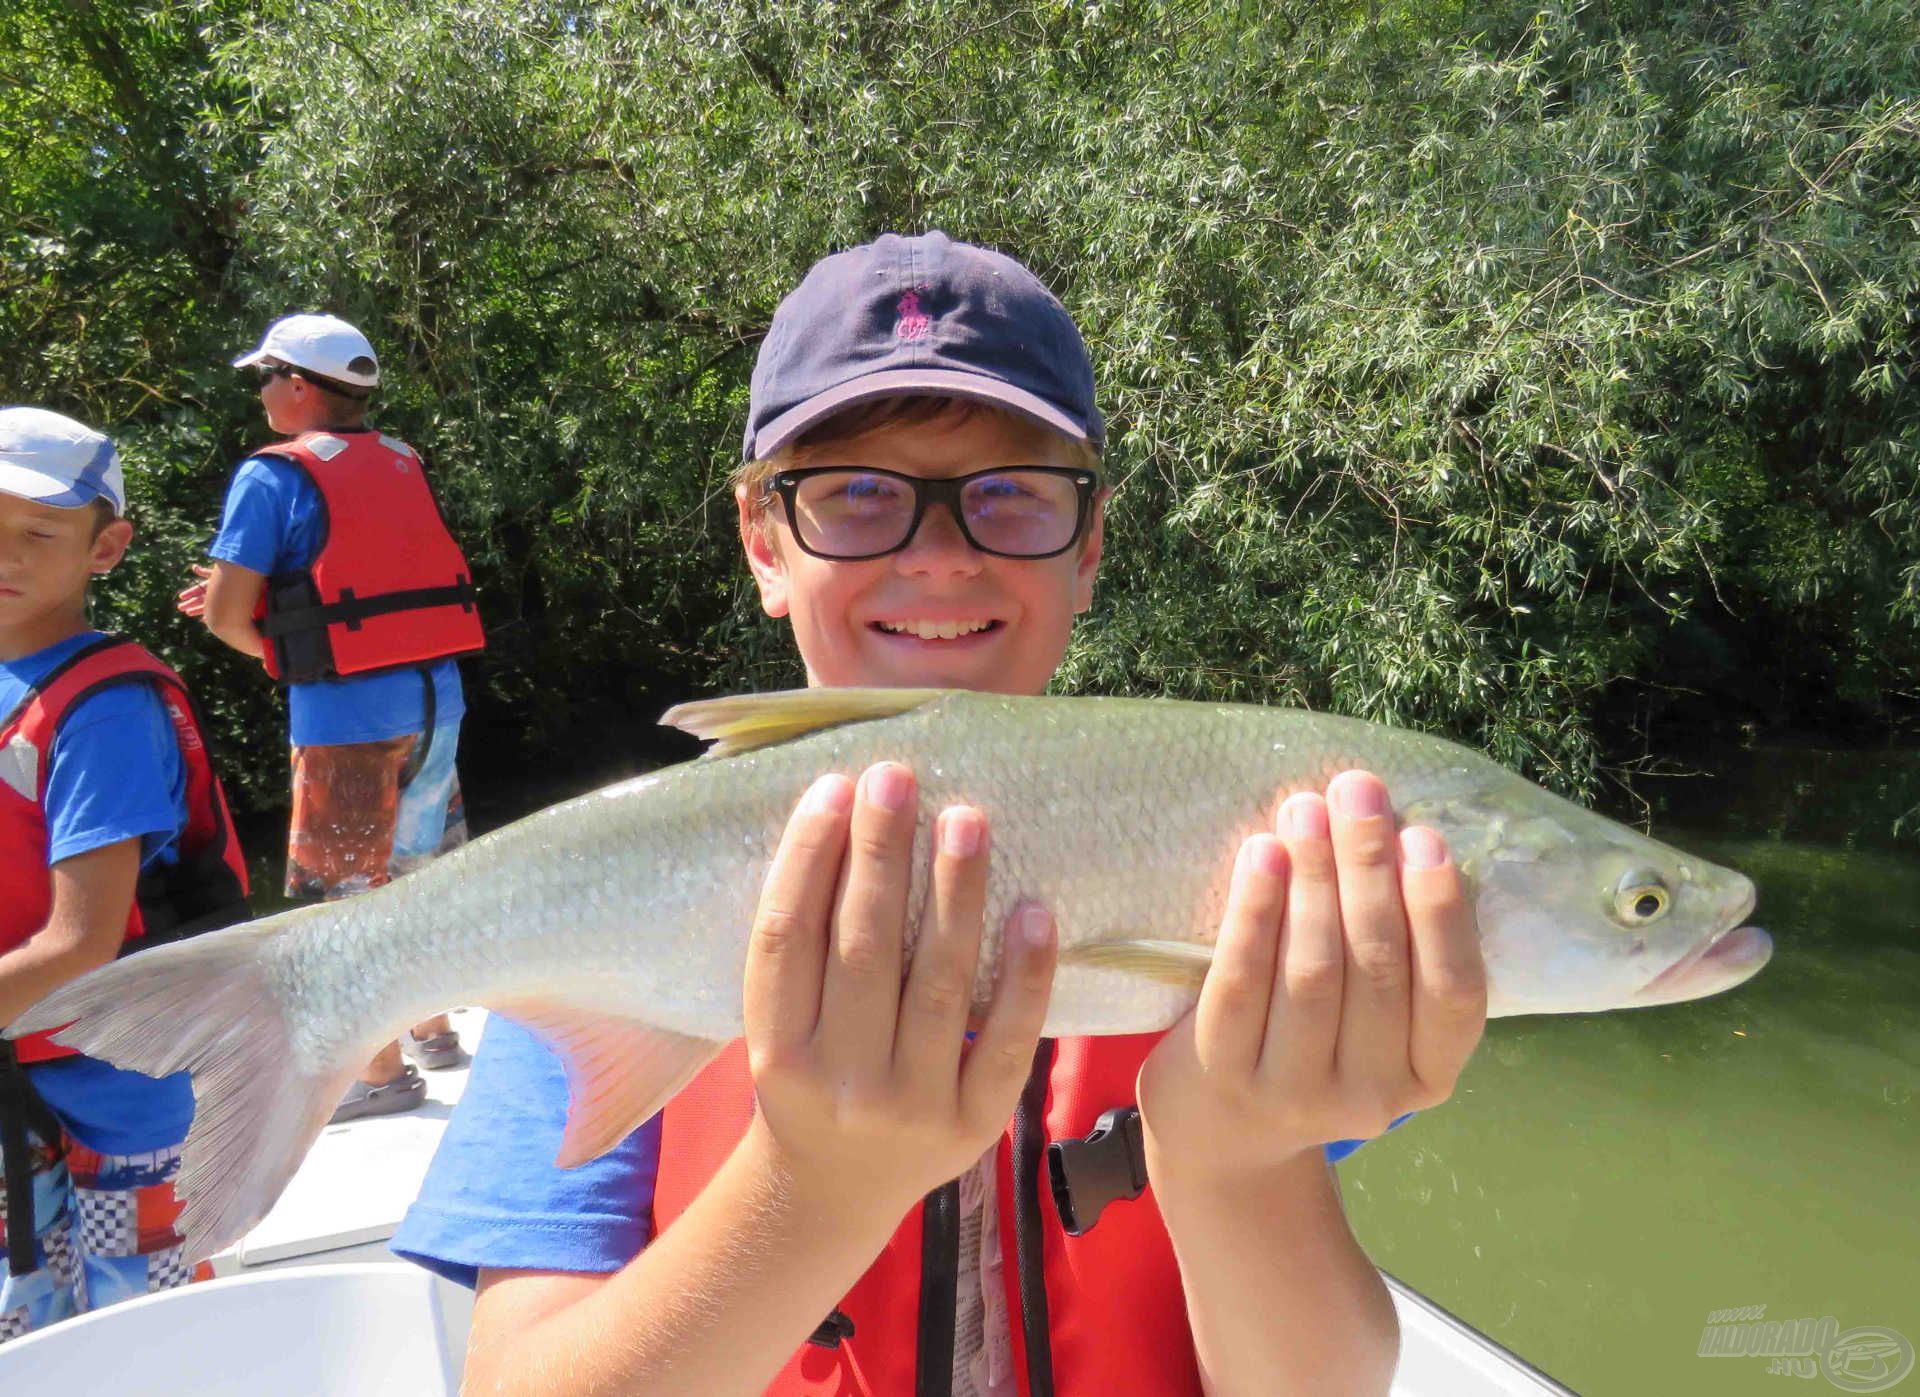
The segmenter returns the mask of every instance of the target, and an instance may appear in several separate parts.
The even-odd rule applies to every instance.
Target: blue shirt
[[[555,1166],[567,1114],[568,1092],[560,1062],[530,1031],[496,1013],[489,1017],[462,1099],[453,1113],[420,1194],[390,1243],[395,1253],[470,1287],[481,1267],[608,1273],[629,1262],[649,1240],[660,1131],[657,1116],[600,1158],[570,1171]]]
[[[319,490],[302,469],[276,457],[251,457],[237,467],[227,493],[220,528],[209,550],[210,556],[271,578],[309,567],[323,543],[324,511]],[[407,670],[288,686],[290,737],[296,747],[380,741],[425,729],[425,687],[417,670]],[[436,723],[465,714],[457,663],[449,657],[427,667],[434,685]]]
[[[639,1253],[651,1236],[651,1212],[660,1143],[658,1116],[605,1156],[577,1169],[563,1170],[554,1165],[564,1128],[568,1098],[563,1069],[554,1054],[531,1032],[496,1015],[490,1017],[462,1099],[452,1116],[419,1195],[390,1243],[394,1253],[462,1284],[474,1285],[479,1268],[605,1273],[617,1270]],[[1325,1146],[1330,1162],[1350,1156],[1364,1141],[1341,1141]]]
[[[142,868],[178,861],[178,838],[186,823],[186,772],[171,722],[151,683],[118,683],[78,702],[66,713],[49,752],[45,804],[49,835],[48,865],[132,838],[141,839]],[[161,1080],[121,1071],[102,1061],[82,1057],[29,1067],[29,1076],[42,1096],[80,1142],[104,1153],[125,1154],[165,1147],[183,1140],[194,1108],[190,1080],[185,1073]],[[12,712],[32,687],[101,634],[89,630],[21,659],[0,663],[0,718]]]

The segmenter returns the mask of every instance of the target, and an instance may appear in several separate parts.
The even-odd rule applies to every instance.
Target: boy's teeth
[[[926,621],[884,622],[878,623],[880,628],[890,633],[901,634],[910,634],[922,639],[951,639],[985,630],[993,623],[988,621],[972,622],[940,622]]]

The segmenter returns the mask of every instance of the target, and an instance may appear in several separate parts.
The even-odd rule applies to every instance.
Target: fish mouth
[[[1723,929],[1709,935],[1646,983],[1627,1001],[1635,1007],[1681,1002],[1715,994],[1744,982],[1765,965],[1772,952],[1772,939],[1761,927],[1742,924],[1755,905],[1756,892],[1744,879],[1738,897],[1727,906]]]
[[[1758,972],[1772,955],[1772,937],[1760,927],[1740,924],[1753,908],[1756,894],[1749,884],[1726,918],[1731,925],[1711,935],[1655,976],[1627,1001],[1637,1007],[1681,1002],[1716,994],[1744,982]]]
[[[1641,1006],[1675,1003],[1705,997],[1736,986],[1755,974],[1771,956],[1772,937],[1757,926],[1742,926],[1725,931],[1663,971],[1630,997],[1629,1004]]]

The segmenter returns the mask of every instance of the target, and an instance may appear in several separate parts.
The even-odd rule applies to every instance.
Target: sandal
[[[468,1056],[460,1044],[457,1032],[449,1031],[433,1035],[425,1039],[417,1039],[409,1028],[399,1039],[403,1056],[428,1071],[457,1067],[467,1063]]]
[[[408,1064],[400,1077],[384,1084],[372,1084],[362,1081],[355,1081],[335,1109],[328,1123],[337,1124],[369,1117],[400,1113],[416,1108],[426,1100],[427,1092],[426,1083],[413,1066]]]

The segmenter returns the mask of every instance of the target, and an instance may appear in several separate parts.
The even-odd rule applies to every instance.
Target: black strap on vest
[[[1126,1106],[1105,1111],[1084,1139],[1052,1142],[1047,1147],[1048,1172],[1053,1196],[1066,1233],[1079,1237],[1094,1226],[1109,1203],[1140,1197],[1148,1183],[1140,1114],[1137,1106]]]
[[[458,604],[465,613],[473,611],[477,602],[477,590],[466,574],[459,574],[454,585],[399,590],[366,597],[357,597],[352,589],[342,589],[339,600],[329,603],[313,603],[271,611],[259,626],[265,637],[276,638],[344,622],[349,630],[358,630],[365,619],[390,613]]]
[[[124,940],[118,955],[122,957],[249,920],[253,914],[246,893],[218,847],[209,846],[189,855],[183,854],[176,863],[152,866],[137,877],[136,900],[141,912],[143,936]]]
[[[1055,1039],[1041,1038],[1016,1112],[1012,1148],[1012,1168],[1017,1266],[1022,1328],[1026,1350],[1029,1397],[1054,1397],[1048,1307],[1044,1279],[1044,1229],[1041,1211],[1041,1178],[1045,1141],[1044,1111],[1056,1047]]]
[[[59,1123],[33,1087],[10,1042],[0,1038],[0,1156],[4,1156],[4,1180],[6,1203],[6,1238],[9,1273],[14,1276],[23,1276],[35,1271],[34,1136],[57,1153],[64,1135]]]
[[[960,1208],[958,1181],[951,1181],[927,1195],[922,1204],[921,1266],[914,1397],[951,1397],[956,1341]]]

